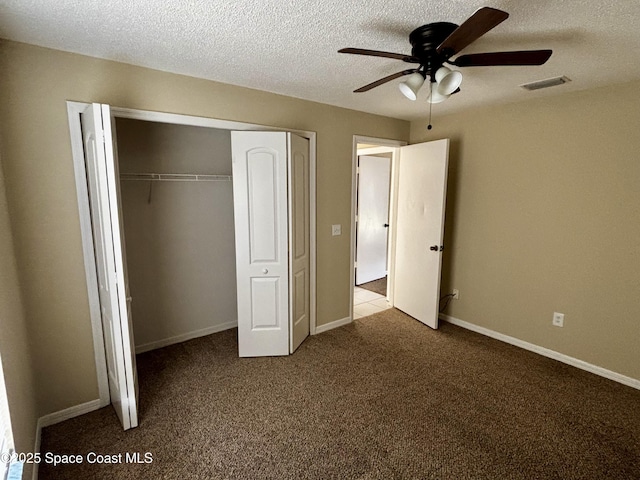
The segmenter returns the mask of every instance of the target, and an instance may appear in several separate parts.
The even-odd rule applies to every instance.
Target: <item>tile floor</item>
[[[391,308],[385,297],[374,292],[369,291],[356,286],[354,289],[354,319],[362,318],[387,309]]]

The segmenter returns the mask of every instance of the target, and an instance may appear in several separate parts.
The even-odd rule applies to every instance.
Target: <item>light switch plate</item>
[[[339,224],[335,225],[332,225],[332,235],[335,236],[341,235],[341,225]]]
[[[552,324],[555,326],[559,327],[563,327],[564,319],[564,313],[554,312],[553,317]]]

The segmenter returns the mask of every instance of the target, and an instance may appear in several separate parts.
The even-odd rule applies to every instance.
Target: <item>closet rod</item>
[[[161,173],[163,174],[155,173],[121,173],[120,176],[121,180],[131,180],[154,181],[231,181],[232,176],[228,175],[191,174],[169,174]]]

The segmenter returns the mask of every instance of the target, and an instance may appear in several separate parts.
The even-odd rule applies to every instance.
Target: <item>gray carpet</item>
[[[124,433],[110,407],[55,425],[43,430],[41,451],[78,454],[99,453],[152,452],[152,464],[133,464],[60,466],[40,465],[40,479],[493,479],[640,479],[640,391],[448,324],[435,332],[393,309],[310,338],[291,357],[238,359],[235,329],[139,355],[141,425]]]

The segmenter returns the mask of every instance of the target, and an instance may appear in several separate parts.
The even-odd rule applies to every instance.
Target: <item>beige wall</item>
[[[0,118],[4,143],[0,155],[4,160],[7,197],[22,288],[38,396],[38,414],[42,415],[95,399],[98,395],[82,253],[77,204],[65,101],[103,102],[116,106],[203,116],[317,132],[318,325],[348,317],[350,284],[349,271],[350,240],[349,235],[352,138],[354,134],[403,140],[408,140],[410,123],[267,93],[2,40],[0,44]],[[331,237],[331,224],[342,224],[344,235]]]
[[[33,380],[31,359],[28,344],[28,336],[25,313],[23,308],[12,238],[4,185],[2,164],[0,164],[0,354],[5,380],[16,452],[33,452],[37,419],[35,390]]]
[[[586,91],[433,119],[433,131],[427,134],[426,122],[412,122],[411,143],[446,137],[451,138],[451,149],[442,294],[460,289],[460,300],[452,301],[446,313],[463,320],[538,345],[640,380],[640,134],[640,82],[609,88]],[[554,310],[565,314],[565,327],[553,327],[551,321]]]

